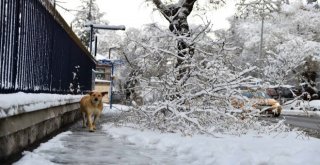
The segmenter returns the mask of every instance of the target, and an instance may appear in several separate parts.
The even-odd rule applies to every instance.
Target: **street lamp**
[[[110,109],[112,109],[112,98],[113,100],[112,95],[112,88],[113,84],[114,72],[114,62],[110,60],[111,58],[111,50],[118,49],[120,48],[118,47],[113,47],[109,48],[109,59],[111,62],[111,70],[110,85],[110,92],[111,90],[110,95]]]
[[[90,54],[92,54],[92,40],[93,30],[95,29],[110,30],[124,30],[127,28],[123,25],[117,25],[119,26],[113,25],[105,25],[95,24],[89,23],[91,24],[85,24],[84,27],[90,27],[90,38],[89,42],[90,46],[89,49],[90,47]]]
[[[84,27],[90,27],[90,42],[89,40],[90,48],[90,53],[92,56],[92,41],[93,29],[111,30],[124,30],[127,28],[123,25],[116,26],[114,25],[103,25],[88,23],[90,24],[85,24]],[[113,80],[114,68],[114,64],[111,60],[111,69],[110,92],[110,109],[112,109],[112,88]],[[95,55],[97,51],[97,37],[95,37]],[[111,50],[116,48],[117,47],[113,47],[109,49],[109,61],[111,56],[110,57]]]
[[[111,59],[111,50],[119,49],[119,47],[112,47],[110,48],[109,49],[109,59]]]

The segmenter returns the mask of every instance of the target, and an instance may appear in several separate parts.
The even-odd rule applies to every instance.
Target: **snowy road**
[[[307,129],[311,129],[316,131],[320,131],[320,117],[316,116],[311,116],[287,115],[282,115],[278,118],[263,117],[264,120],[267,120],[273,122],[277,122],[280,120],[281,120],[285,119],[285,123],[295,127],[305,128]]]
[[[291,126],[292,127],[297,127],[305,131],[310,135],[317,138],[320,138],[320,117],[318,116],[306,116],[305,114],[301,113],[300,114],[292,115],[282,115],[278,118],[263,117],[263,120],[267,120],[273,122],[279,122],[279,120],[281,120],[285,119],[285,122],[286,124]]]
[[[315,130],[320,131],[320,118],[318,117],[313,116],[309,117],[303,116],[284,116],[285,120],[286,118],[286,123],[291,125],[303,128],[306,128]]]

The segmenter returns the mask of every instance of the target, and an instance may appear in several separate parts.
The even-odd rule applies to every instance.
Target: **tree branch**
[[[161,0],[152,0],[152,1],[156,6],[165,18],[170,22],[169,13],[166,13],[169,11],[168,7],[161,2]]]

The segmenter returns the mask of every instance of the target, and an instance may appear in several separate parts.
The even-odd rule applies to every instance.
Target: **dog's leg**
[[[96,123],[97,123],[100,116],[100,114],[95,114],[94,116],[93,125],[93,129],[96,130]]]
[[[92,115],[88,113],[86,113],[88,120],[89,131],[92,132],[94,131],[92,123],[92,118],[91,120]]]
[[[86,128],[87,127],[86,120],[86,115],[83,111],[82,114],[83,126],[81,127]]]

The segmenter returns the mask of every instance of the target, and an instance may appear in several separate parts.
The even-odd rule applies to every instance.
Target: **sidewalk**
[[[119,164],[123,165],[130,164],[144,165],[153,164],[169,164],[167,165],[174,164],[173,158],[171,158],[168,154],[154,149],[142,148],[131,143],[121,143],[120,141],[113,138],[101,130],[101,124],[104,123],[112,122],[116,119],[111,115],[105,114],[101,116],[100,125],[96,132],[92,133],[82,127],[81,121],[74,124],[69,131],[60,134],[47,142],[42,144],[32,152],[26,152],[24,157],[14,164],[19,165],[26,165],[33,164],[31,165],[65,164],[72,164],[76,165],[87,164],[94,165]]]

